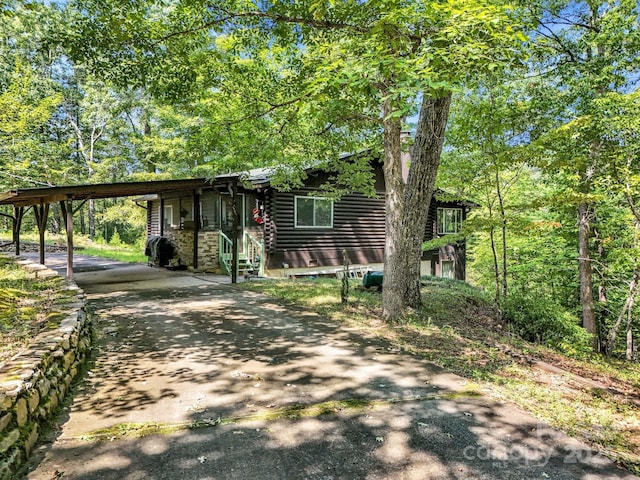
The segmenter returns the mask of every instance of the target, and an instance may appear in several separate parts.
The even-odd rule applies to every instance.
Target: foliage
[[[128,199],[119,199],[113,201],[113,203],[104,205],[104,209],[97,215],[98,222],[103,225],[104,238],[110,243],[114,242],[113,237],[117,234],[121,242],[128,245],[135,245],[144,236],[146,227],[146,210],[135,204],[134,200]]]
[[[6,89],[0,89],[0,165],[5,174],[0,182],[0,189],[3,190],[21,183],[21,179],[30,175],[33,170],[34,161],[45,147],[43,139],[39,137],[38,133],[43,126],[50,118],[54,110],[61,100],[59,95],[52,94],[47,95],[37,89],[37,78],[30,66],[20,64],[12,75],[10,82]]]
[[[63,283],[61,277],[54,277],[43,279],[35,278],[22,268],[6,257],[0,255],[0,362],[10,357],[27,344],[30,338],[36,335],[41,329],[46,328],[52,303]]]
[[[565,310],[551,298],[537,296],[521,295],[512,293],[505,301],[503,307],[504,316],[518,335],[527,341],[540,343],[555,349],[567,355],[578,358],[584,358],[590,350],[591,337],[579,324],[579,319]]]
[[[144,254],[144,238],[140,238],[138,242],[134,245],[123,244],[116,246],[110,245],[100,238],[94,239],[79,234],[74,236],[74,246],[80,254],[105,258],[130,263],[147,263],[148,259]],[[65,245],[66,241],[66,237],[64,233],[59,234],[50,234],[46,236],[46,245]],[[38,233],[34,231],[32,232],[22,232],[21,237],[23,245],[29,243],[36,245],[38,242]],[[0,242],[11,241],[11,232],[4,232],[0,231]]]
[[[543,169],[548,183],[558,186],[553,199],[554,204],[573,211],[578,219],[575,237],[579,253],[577,261],[580,284],[580,300],[585,328],[597,334],[606,331],[607,317],[594,315],[594,294],[603,302],[607,294],[603,288],[607,281],[601,274],[613,256],[606,252],[598,233],[606,227],[599,220],[599,209],[609,209],[608,189],[600,189],[601,181],[616,172],[616,160],[635,148],[627,142],[634,136],[618,135],[624,128],[613,133],[622,124],[611,121],[617,111],[624,109],[630,98],[626,95],[637,88],[636,77],[640,67],[637,55],[640,39],[638,28],[639,13],[637,2],[540,2],[533,10],[540,16],[532,50],[537,70],[544,72],[544,82],[532,82],[529,94],[533,104],[532,117],[538,125],[532,151],[536,164]],[[624,122],[635,123],[631,114]],[[617,105],[611,109],[613,99]]]
[[[638,198],[638,113],[637,90],[638,56],[638,5],[633,2],[577,2],[539,0],[528,5],[533,23],[529,63],[460,94],[454,107],[439,183],[441,187],[475,199],[482,206],[473,212],[465,227],[469,235],[469,277],[484,287],[496,289],[496,297],[503,296],[507,286],[517,297],[536,296],[549,299],[567,312],[596,312],[597,332],[601,340],[607,336],[629,296],[638,256],[633,210]]]

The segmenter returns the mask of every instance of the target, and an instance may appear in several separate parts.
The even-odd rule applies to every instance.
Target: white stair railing
[[[239,269],[245,272],[250,271],[257,273],[258,276],[264,276],[265,266],[265,251],[264,242],[255,238],[249,233],[244,230],[242,238],[243,245],[242,252],[238,254]],[[227,275],[231,275],[232,268],[233,246],[232,240],[225,234],[219,230],[219,262],[222,269]]]
[[[245,231],[244,234],[244,243],[247,259],[251,264],[255,273],[257,270],[257,275],[261,277],[264,276],[265,264],[265,250],[264,241],[255,238],[250,233]]]
[[[225,234],[221,231],[219,231],[219,240],[218,244],[219,250],[219,262],[220,266],[227,275],[231,275],[231,268],[233,249],[233,243],[231,239]]]

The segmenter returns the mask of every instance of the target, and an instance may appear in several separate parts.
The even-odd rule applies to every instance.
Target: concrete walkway
[[[56,479],[324,479],[636,479],[581,444],[544,425],[513,407],[471,395],[466,381],[405,353],[397,352],[377,340],[329,323],[311,313],[283,307],[271,299],[228,284],[227,277],[203,276],[77,257],[76,281],[85,290],[94,313],[98,335],[95,361],[76,389],[73,402],[62,416],[52,442],[35,451],[29,480]]]

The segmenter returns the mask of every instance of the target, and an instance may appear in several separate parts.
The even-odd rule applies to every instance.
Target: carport
[[[59,202],[64,220],[67,242],[67,277],[73,278],[73,216],[88,200],[159,194],[170,191],[182,190],[191,191],[196,199],[202,188],[210,185],[210,181],[204,178],[196,179],[170,180],[101,184],[13,189],[0,194],[0,205],[13,205],[13,214],[0,213],[2,215],[11,218],[13,223],[12,234],[12,242],[15,246],[15,254],[20,256],[20,232],[24,216],[30,208],[34,214],[39,234],[39,260],[41,264],[45,264],[45,235],[50,205]]]

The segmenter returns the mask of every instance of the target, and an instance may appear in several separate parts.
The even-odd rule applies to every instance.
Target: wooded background
[[[421,300],[415,271],[397,267],[421,254],[420,223],[438,175],[436,187],[479,204],[463,229],[468,242],[470,281],[493,292],[506,318],[514,322],[525,337],[569,349],[589,348],[637,360],[639,253],[640,205],[640,132],[638,4],[634,1],[547,1],[519,2],[449,0],[445,2],[389,1],[310,1],[288,2],[71,0],[62,4],[5,0],[0,8],[0,190],[25,187],[204,176],[265,166],[277,168],[282,184],[299,185],[308,162],[320,162],[337,171],[328,191],[336,195],[354,189],[374,194],[367,155],[354,163],[339,162],[339,153],[367,151],[386,160],[389,257],[408,251],[385,271],[385,317],[398,321],[404,308]],[[90,202],[76,214],[80,233],[99,239],[137,243],[144,234],[144,211],[123,199]],[[409,127],[416,135],[409,186],[396,182],[401,130]],[[54,207],[50,229],[60,230],[61,220]],[[10,218],[0,216],[4,229],[11,230]]]

